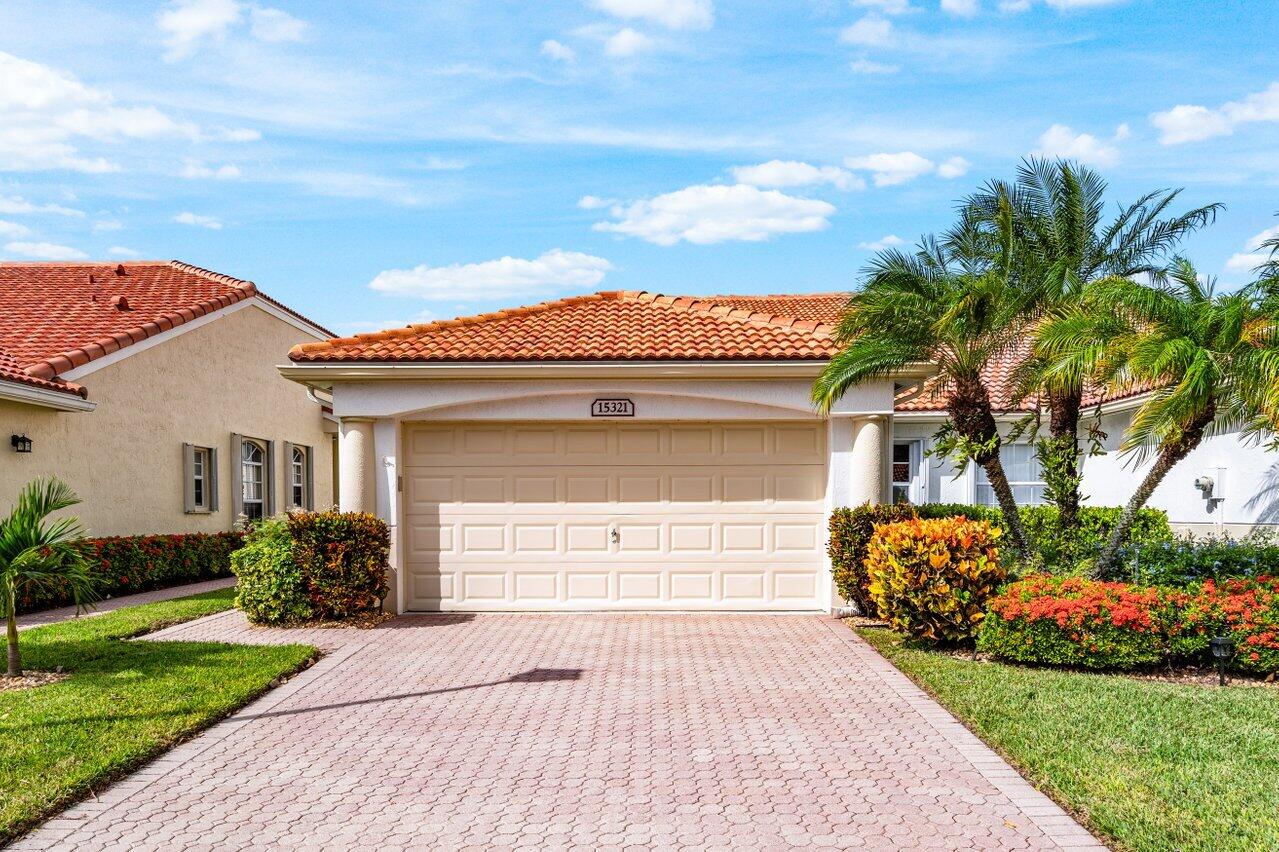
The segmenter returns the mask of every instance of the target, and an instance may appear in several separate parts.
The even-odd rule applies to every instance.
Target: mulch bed
[[[356,614],[340,620],[326,620],[318,619],[287,625],[293,628],[344,629],[371,629],[395,618],[396,614],[377,611]]]
[[[66,673],[33,671],[27,670],[22,677],[16,678],[5,676],[0,676],[0,692],[9,692],[36,688],[49,685],[67,679],[70,675]]]

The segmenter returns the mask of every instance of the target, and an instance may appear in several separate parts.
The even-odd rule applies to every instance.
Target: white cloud
[[[1126,2],[1126,0],[1042,0],[1046,5],[1060,11],[1065,11],[1077,9],[1094,8]],[[998,5],[999,10],[1005,12],[1018,13],[1026,11],[1033,5],[1033,0],[1001,0]]]
[[[181,173],[182,177],[190,179],[206,179],[210,178],[225,179],[233,179],[241,176],[241,171],[236,165],[227,164],[214,168],[195,160],[187,160]]]
[[[0,236],[11,238],[19,238],[28,236],[32,233],[28,227],[20,223],[3,220],[0,220]]]
[[[119,170],[119,166],[101,157],[85,157],[76,147],[83,140],[112,143],[127,139],[184,138],[190,140],[200,139],[201,131],[195,124],[177,121],[152,106],[118,106],[109,92],[85,85],[70,74],[51,67],[0,52],[0,170],[17,171],[64,169],[88,173],[101,173]]]
[[[177,223],[214,230],[219,230],[223,228],[223,223],[219,220],[213,217],[193,213],[186,211],[174,216],[173,221]]]
[[[93,222],[92,229],[93,233],[104,233],[117,231],[123,229],[123,223],[117,220],[101,220]]]
[[[949,14],[959,17],[972,17],[978,14],[980,10],[979,0],[941,0],[940,6],[941,10]]]
[[[1238,126],[1249,123],[1266,122],[1279,122],[1279,82],[1274,82],[1267,89],[1250,94],[1239,101],[1227,102],[1216,108],[1210,108],[1200,105],[1178,105],[1167,111],[1155,113],[1150,116],[1151,123],[1161,131],[1160,142],[1165,145],[1173,145],[1232,134]]]
[[[846,158],[845,165],[852,169],[871,171],[876,186],[890,186],[908,182],[918,177],[932,172],[937,167],[933,161],[908,151],[893,153],[879,153],[863,156]]]
[[[754,186],[778,188],[822,184],[830,184],[841,190],[865,189],[865,181],[847,170],[833,166],[816,166],[803,162],[775,159],[758,165],[735,167],[730,170],[737,182]]]
[[[157,25],[164,35],[163,39],[167,49],[165,56],[166,61],[176,61],[191,57],[205,42],[223,42],[232,30],[245,24],[247,10],[248,32],[252,38],[266,42],[304,41],[309,24],[280,9],[260,6],[235,0],[171,0],[167,7],[157,15]]]
[[[409,184],[397,179],[374,174],[337,171],[308,171],[286,175],[285,179],[297,183],[313,194],[340,198],[363,199],[375,199],[408,206],[419,204],[422,200]]]
[[[893,234],[888,234],[877,240],[868,242],[863,242],[858,244],[858,248],[871,251],[881,251],[887,248],[903,245],[906,242],[901,238]]]
[[[956,156],[948,159],[942,163],[937,167],[937,172],[940,177],[947,179],[953,179],[965,175],[968,171],[970,167],[970,163],[963,157]]]
[[[1262,244],[1269,240],[1279,238],[1279,224],[1266,229],[1251,237],[1245,242],[1245,251],[1233,254],[1227,261],[1225,266],[1226,272],[1241,273],[1248,273],[1261,264],[1270,259],[1270,252],[1261,250]]]
[[[60,261],[86,259],[88,255],[77,249],[68,246],[44,242],[9,242],[4,245],[5,252],[42,260]]]
[[[573,62],[576,58],[576,52],[570,47],[554,39],[548,39],[541,43],[540,52],[544,55],[557,60],[565,62]]]
[[[38,205],[28,201],[20,196],[0,196],[0,214],[52,214],[78,218],[83,218],[85,215],[83,211],[56,204]]]
[[[261,132],[255,129],[243,128],[223,128],[218,131],[218,137],[226,141],[239,142],[251,142],[261,140],[262,136]]]
[[[1119,162],[1119,149],[1109,142],[1087,133],[1075,133],[1068,125],[1054,124],[1039,137],[1038,148],[1031,152],[1036,156],[1074,160],[1087,164],[1103,167],[1113,166]],[[1120,125],[1120,131],[1110,140],[1125,138],[1126,125]]]
[[[444,158],[436,156],[429,156],[426,160],[421,163],[421,168],[430,171],[456,171],[465,169],[469,164],[465,161],[460,159],[448,158]]]
[[[856,73],[872,75],[884,75],[893,74],[900,70],[899,66],[895,65],[876,62],[865,58],[861,58],[850,62],[849,68]]]
[[[380,272],[368,285],[374,290],[399,296],[412,296],[435,301],[451,301],[468,297],[488,299],[526,298],[568,288],[579,289],[597,286],[613,266],[607,259],[578,252],[569,252],[555,248],[534,259],[507,257],[482,262],[433,267],[425,264],[409,269],[393,269]]]
[[[893,43],[894,35],[892,22],[885,18],[875,15],[868,15],[841,30],[840,40],[846,43],[869,47],[885,47]]]
[[[604,50],[607,55],[617,57],[629,57],[652,48],[654,44],[653,40],[647,36],[629,27],[624,27],[605,41]]]
[[[108,255],[120,257],[139,257],[142,252],[123,246],[113,246],[108,249]]]
[[[305,21],[297,18],[280,9],[253,7],[250,13],[251,24],[250,33],[256,39],[267,42],[295,42],[304,41],[309,24]]]
[[[909,0],[852,0],[851,6],[874,9],[884,14],[891,15],[898,15],[917,10],[909,4]]]
[[[577,206],[581,209],[588,210],[601,209],[617,203],[615,199],[603,198],[592,195],[587,195],[578,200]]]
[[[710,27],[714,20],[714,9],[712,0],[591,0],[591,6],[619,18],[648,20],[672,29],[705,29]]]
[[[739,185],[695,185],[673,192],[623,205],[614,206],[610,212],[615,221],[595,223],[593,229],[637,237],[656,244],[668,246],[684,241],[696,244],[710,244],[728,241],[764,241],[778,234],[816,231],[829,227],[828,217],[836,212],[836,207],[824,201],[790,196],[775,190],[762,190],[755,186]]]

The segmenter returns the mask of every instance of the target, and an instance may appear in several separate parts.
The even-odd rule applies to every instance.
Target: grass
[[[1085,820],[1117,848],[1133,850],[1240,850],[1279,849],[1279,693],[1272,689],[1241,687],[1224,689],[1146,681],[1121,677],[976,662],[924,650],[887,629],[863,628],[857,631],[898,667],[1019,768],[1030,781]]]
[[[0,844],[247,703],[281,675],[295,671],[316,653],[313,648],[297,645],[268,647],[197,642],[130,642],[124,640],[171,625],[231,608],[235,589],[226,589],[174,600],[126,608],[90,618],[35,628],[19,634],[26,669],[52,670],[61,665],[71,676],[62,682],[26,691],[0,692]]]

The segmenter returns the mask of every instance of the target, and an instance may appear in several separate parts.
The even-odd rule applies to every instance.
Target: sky
[[[1090,164],[1109,180],[1114,204],[1154,189],[1183,187],[1179,208],[1221,201],[1226,211],[1184,248],[1200,269],[1230,288],[1245,283],[1264,235],[1279,234],[1279,64],[1273,48],[1279,8],[1275,1],[1105,0],[569,0],[418,3],[218,0],[95,2],[4,0],[0,5],[0,257],[14,260],[175,258],[255,282],[263,291],[341,334],[487,311],[585,292],[620,289],[691,295],[847,291],[873,252],[949,226],[957,201],[991,178],[1010,178],[1025,155],[1064,156]]]

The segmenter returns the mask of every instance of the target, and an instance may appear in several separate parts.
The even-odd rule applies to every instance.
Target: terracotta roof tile
[[[790,297],[752,297],[751,304],[733,305],[712,297],[676,297],[637,291],[613,291],[573,297],[515,309],[300,345],[289,354],[294,361],[310,362],[351,361],[365,362],[588,361],[702,360],[826,360],[834,351],[829,324],[782,313],[794,300]],[[845,296],[825,296],[831,305],[823,316],[834,319]]]
[[[54,381],[59,374],[254,295],[314,326],[312,322],[259,292],[253,283],[177,261],[137,261],[121,263],[101,262],[0,262],[0,351],[6,356],[7,376],[15,370],[28,378],[43,380],[64,391],[76,386]]]

